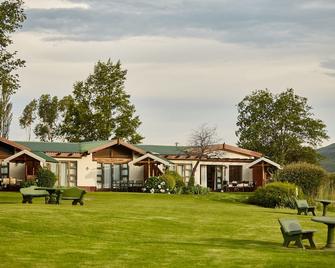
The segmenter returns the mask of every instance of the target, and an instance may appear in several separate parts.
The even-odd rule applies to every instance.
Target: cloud
[[[25,0],[25,2],[24,7],[28,9],[71,9],[75,8],[84,9],[88,9],[89,5],[85,3],[74,3],[70,1],[66,0]]]
[[[112,40],[134,36],[157,36],[210,38],[225,42],[256,44],[264,46],[286,44],[290,42],[316,42],[321,39],[335,39],[333,27],[335,23],[334,9],[322,9],[311,0],[301,1],[284,0],[280,1],[256,0],[235,1],[231,0],[221,1],[215,0],[199,1],[201,0],[183,1],[143,0],[139,1],[123,0],[91,0],[71,1],[65,1],[74,4],[73,8],[27,9],[28,19],[25,23],[23,30],[53,33],[52,40]],[[90,6],[89,10],[74,6],[81,5]],[[318,2],[331,5],[331,1]]]

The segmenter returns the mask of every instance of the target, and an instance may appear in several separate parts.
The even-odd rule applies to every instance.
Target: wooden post
[[[150,162],[150,158],[148,158],[148,178],[150,178],[151,177],[150,172],[151,174]]]
[[[265,174],[264,163],[262,160],[262,186],[264,186],[265,182]]]

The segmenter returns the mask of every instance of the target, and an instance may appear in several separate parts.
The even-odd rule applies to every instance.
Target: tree
[[[7,85],[6,85],[5,81],[2,81],[2,86],[0,104],[0,113],[1,117],[0,118],[0,136],[8,139],[9,134],[9,130],[12,119],[12,104],[10,101],[10,96]]]
[[[238,105],[238,118],[237,123],[238,129],[236,132],[238,139],[238,145],[244,148],[260,152],[279,163],[284,164],[302,159],[312,162],[318,162],[318,156],[314,149],[316,146],[320,145],[323,140],[328,138],[326,130],[326,126],[321,120],[313,118],[312,107],[307,104],[307,98],[296,95],[293,89],[289,89],[277,95],[273,94],[267,90],[255,90],[252,94],[245,97]]]
[[[35,135],[40,138],[41,141],[47,141],[51,142],[55,140],[58,136],[58,121],[57,123],[58,118],[59,104],[57,96],[52,97],[48,94],[44,94],[39,98],[37,107],[37,111],[39,122],[36,126],[34,130]]]
[[[130,102],[130,96],[125,92],[124,85],[126,78],[127,70],[122,70],[120,60],[115,65],[110,59],[105,63],[100,61],[95,65],[93,74],[90,74],[85,81],[80,81],[75,83],[72,95],[67,96],[60,101],[60,108],[62,112],[63,120],[60,126],[60,135],[69,141],[73,142],[99,140],[107,140],[113,138],[122,138],[131,143],[138,143],[144,138],[136,131],[141,123],[139,117],[135,115],[135,107]]]
[[[28,139],[30,142],[31,138],[31,133],[32,125],[36,118],[37,102],[34,98],[25,108],[24,107],[23,113],[19,120],[19,123],[21,127],[26,129],[28,133]]]
[[[205,124],[203,124],[197,129],[193,130],[189,141],[190,147],[191,148],[187,150],[187,154],[195,156],[196,160],[197,160],[195,165],[193,166],[191,175],[192,176],[189,176],[194,178],[195,172],[200,162],[206,155],[210,150],[211,145],[212,145],[218,142],[216,130],[216,127],[210,127]]]
[[[20,27],[25,19],[25,16],[22,7],[24,1],[18,0],[8,0],[0,3],[0,92],[1,98],[0,115],[1,119],[0,130],[0,135],[3,137],[8,138],[9,129],[12,117],[12,105],[9,98],[19,89],[19,78],[17,72],[16,74],[17,69],[24,66],[24,61],[15,57],[17,52],[16,51],[12,52],[8,51],[8,47],[12,42],[10,35]]]

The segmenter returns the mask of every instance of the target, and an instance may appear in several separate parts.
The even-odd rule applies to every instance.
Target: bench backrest
[[[37,186],[31,186],[29,187],[21,188],[20,191],[22,195],[41,195],[39,196],[49,195],[49,193],[45,190],[36,190]]]
[[[62,197],[76,197],[81,198],[86,192],[86,191],[76,187],[70,187],[72,188],[67,188],[63,190],[62,195]]]
[[[296,200],[296,204],[298,208],[308,208],[309,206],[306,200]]]
[[[293,219],[278,219],[279,222],[281,226],[282,231],[287,234],[290,235],[294,234],[298,234],[302,232],[302,229],[298,221],[299,220]]]

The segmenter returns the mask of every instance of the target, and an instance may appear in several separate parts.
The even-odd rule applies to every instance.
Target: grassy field
[[[241,203],[240,200],[245,199],[245,194],[212,194],[200,197],[192,196],[138,194],[124,193],[87,193],[85,206],[71,206],[70,202],[65,201],[60,205],[44,205],[42,199],[35,199],[33,204],[21,204],[21,197],[19,193],[0,192],[0,267],[195,267],[199,266],[210,267],[333,267],[335,263],[335,251],[326,251],[321,249],[326,240],[326,226],[311,221],[309,216],[297,216],[294,210],[282,209],[266,209]],[[315,238],[318,249],[314,250],[281,247],[282,239],[277,220],[279,218],[298,218],[305,229],[311,228],[319,230]]]

